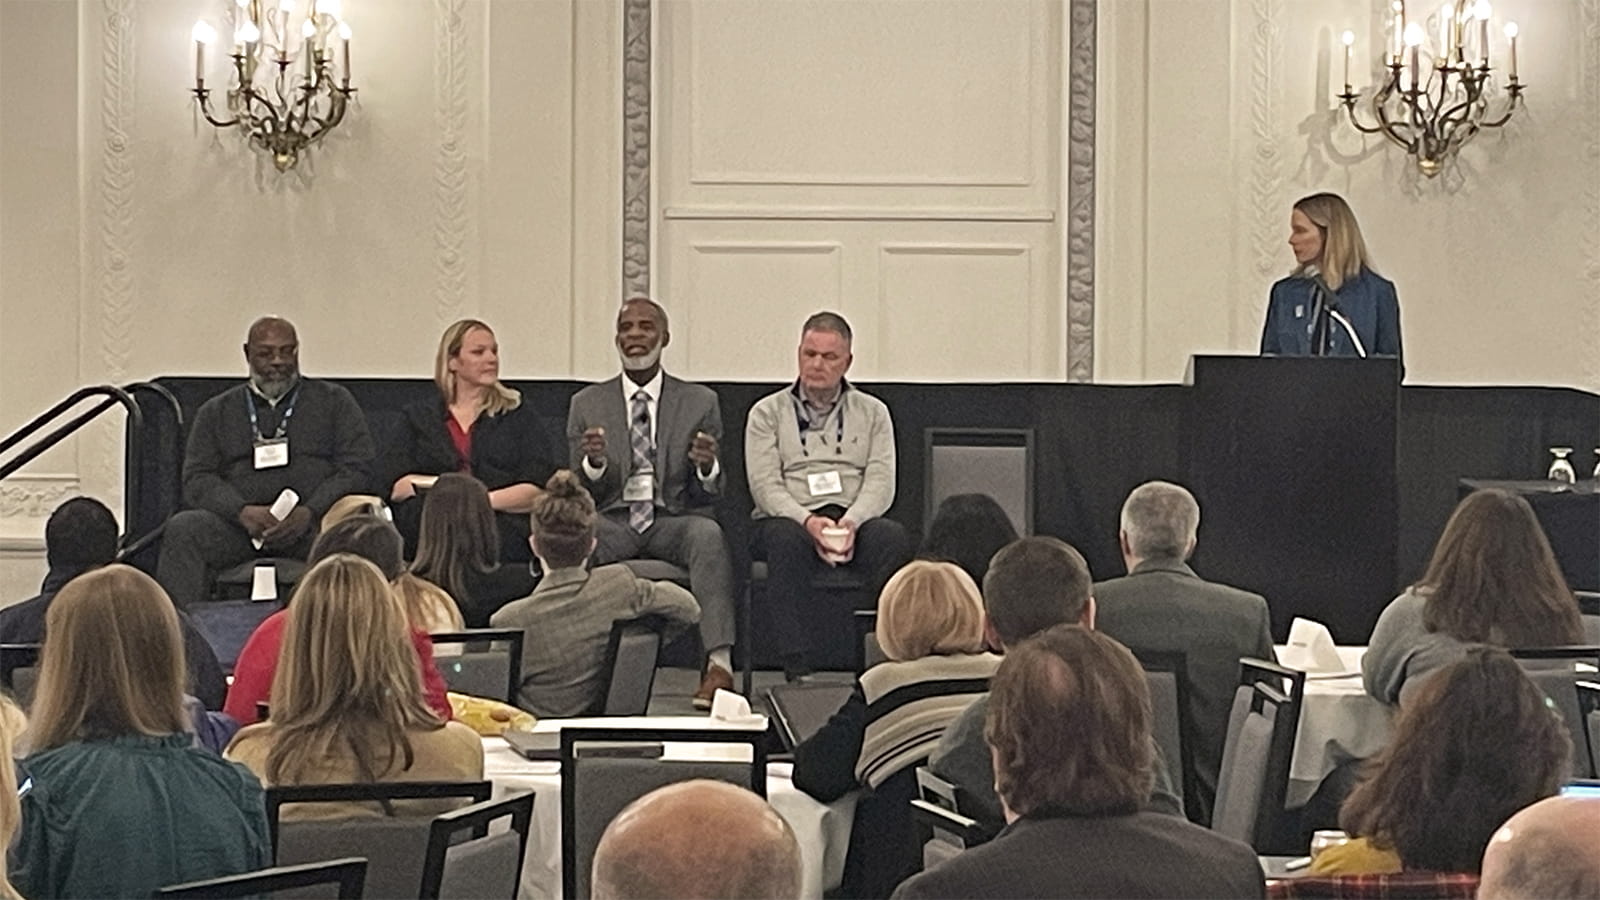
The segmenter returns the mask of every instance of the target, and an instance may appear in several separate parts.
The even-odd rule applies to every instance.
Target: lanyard
[[[253,437],[262,440],[276,440],[284,437],[298,397],[298,385],[288,398],[288,403],[273,435],[270,439],[259,430],[258,415],[253,392],[247,385],[246,390],[247,404]]]
[[[797,381],[792,397],[796,414],[799,438],[802,446],[802,452],[807,458],[810,454],[807,444],[807,436],[812,424],[808,416],[803,395]],[[836,454],[841,454],[844,434],[844,406],[847,387],[841,382],[841,392],[828,416],[835,416]],[[826,425],[826,416],[820,424]]]

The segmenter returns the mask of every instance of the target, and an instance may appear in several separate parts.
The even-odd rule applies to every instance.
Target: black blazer
[[[520,483],[530,483],[542,488],[557,467],[544,457],[552,445],[546,439],[536,413],[526,403],[496,416],[481,415],[470,429],[472,440],[470,473],[492,491]],[[437,474],[459,471],[461,462],[446,426],[447,407],[441,397],[408,404],[402,411],[403,425],[385,451],[378,467],[381,481],[376,492],[387,499],[395,481],[406,473]]]

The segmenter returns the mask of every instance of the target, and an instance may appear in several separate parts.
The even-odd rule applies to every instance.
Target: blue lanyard
[[[807,444],[807,434],[812,424],[808,416],[803,395],[797,380],[792,397],[796,413],[798,432],[803,454],[809,458],[809,450]],[[842,447],[844,432],[844,406],[847,387],[841,382],[840,394],[833,408],[828,415],[835,416],[836,432],[836,454],[842,454]],[[821,424],[826,424],[826,417]]]
[[[258,415],[253,392],[247,384],[246,389],[246,397],[253,438],[261,440],[278,440],[284,437],[298,397],[299,385],[291,393],[286,407],[273,436],[269,438],[260,432],[258,421]]]

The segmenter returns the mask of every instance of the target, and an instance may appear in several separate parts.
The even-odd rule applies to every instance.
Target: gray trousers
[[[314,529],[309,529],[295,545],[273,551],[256,551],[243,527],[236,522],[230,522],[207,510],[190,509],[178,512],[167,522],[162,537],[155,578],[181,610],[208,599],[213,582],[220,572],[262,556],[305,560],[315,535]]]
[[[657,559],[680,566],[689,572],[690,589],[701,609],[700,632],[706,651],[733,645],[736,636],[734,584],[730,553],[719,524],[709,517],[691,514],[671,515],[658,508],[653,524],[641,534],[634,531],[627,523],[627,509],[619,509],[600,515],[597,525],[597,546],[593,556],[594,565],[601,565],[639,558]]]

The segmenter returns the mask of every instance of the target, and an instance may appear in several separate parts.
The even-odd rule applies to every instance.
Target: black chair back
[[[435,664],[450,691],[516,704],[521,680],[525,633],[520,629],[497,629],[487,628],[430,634],[435,650]],[[460,647],[460,653],[445,655],[437,653],[440,645]]]
[[[368,860],[361,858],[344,858],[320,863],[285,866],[159,888],[151,896],[155,898],[183,898],[187,900],[209,900],[213,898],[239,898],[269,896],[278,892],[336,884],[338,900],[359,900],[363,895]]]
[[[1173,651],[1153,651],[1130,648],[1145,670],[1152,708],[1152,733],[1168,772],[1177,774],[1183,811],[1192,816],[1204,807],[1199,795],[1200,783],[1190,759],[1190,748],[1193,742],[1188,693],[1187,659],[1185,653]]]
[[[43,644],[0,644],[0,684],[18,703],[25,710],[30,708],[37,679],[37,669]]]
[[[1584,711],[1579,682],[1600,682],[1600,646],[1575,645],[1539,648],[1519,648],[1508,651],[1522,666],[1525,673],[1546,695],[1568,729],[1571,742],[1570,775],[1576,778],[1596,778],[1595,750],[1592,746],[1588,715]]]
[[[1293,751],[1304,694],[1305,674],[1264,660],[1242,659],[1240,680],[1229,722],[1211,829],[1262,848],[1273,840],[1283,815]]]
[[[511,898],[517,896],[530,827],[535,795],[529,790],[498,801],[476,804],[436,816],[432,822],[424,860],[419,897],[423,900],[465,900],[488,897]],[[490,834],[489,827],[496,820],[510,818],[510,829]],[[471,839],[457,841],[458,836],[470,832]]]
[[[629,716],[645,715],[647,711],[663,643],[664,622],[656,616],[614,621],[608,640],[605,660],[606,686],[600,711],[602,715]]]

